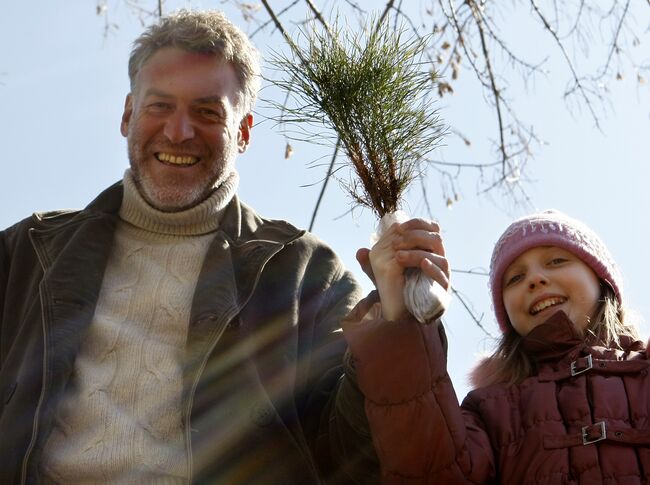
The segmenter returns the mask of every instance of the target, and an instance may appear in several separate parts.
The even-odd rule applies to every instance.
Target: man
[[[353,367],[342,370],[345,347],[339,323],[359,298],[358,286],[331,250],[309,234],[281,221],[264,220],[238,200],[235,160],[249,145],[260,75],[257,53],[245,35],[218,12],[180,12],[159,21],[136,40],[129,62],[131,92],[126,99],[120,132],[127,138],[130,166],[121,182],[105,190],[84,210],[36,214],[0,234],[0,483],[322,483],[374,483],[379,475]],[[368,253],[360,256],[369,272]]]

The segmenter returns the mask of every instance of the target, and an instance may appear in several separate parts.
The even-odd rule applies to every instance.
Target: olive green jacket
[[[357,388],[352,368],[344,374],[342,364],[346,347],[339,323],[360,297],[358,286],[332,251],[310,234],[285,222],[262,219],[235,197],[227,208],[202,267],[192,305],[184,371],[184,413],[187,449],[191,465],[190,480],[195,483],[374,483],[379,472],[363,408],[363,398]],[[110,250],[122,197],[121,182],[105,190],[84,210],[36,214],[0,233],[0,483],[36,483],[41,451],[51,429],[53,414],[70,378],[80,344],[93,316]]]

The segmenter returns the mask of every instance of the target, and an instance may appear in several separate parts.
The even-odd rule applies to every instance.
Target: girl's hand
[[[437,223],[422,219],[412,219],[401,224],[395,223],[384,233],[371,250],[363,248],[357,252],[357,259],[365,273],[370,277],[378,291],[380,296],[383,317],[390,320],[398,320],[406,311],[403,297],[404,277],[404,270],[409,267],[419,268],[447,290],[449,286],[449,268],[440,234],[440,229]]]

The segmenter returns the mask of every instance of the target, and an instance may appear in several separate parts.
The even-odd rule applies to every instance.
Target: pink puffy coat
[[[564,313],[558,312],[528,335],[523,344],[536,363],[537,374],[514,386],[496,385],[479,388],[469,393],[460,407],[446,368],[446,341],[440,324],[421,325],[413,320],[394,322],[364,318],[372,302],[368,299],[361,302],[343,326],[352,353],[360,387],[366,398],[365,407],[371,426],[374,444],[380,458],[384,484],[442,484],[473,483],[530,484],[650,484],[650,392],[649,363],[644,344],[625,340],[624,351],[588,346],[581,339]]]

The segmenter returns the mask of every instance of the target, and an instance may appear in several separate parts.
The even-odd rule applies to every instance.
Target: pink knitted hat
[[[490,267],[490,286],[496,319],[503,333],[510,325],[503,302],[502,291],[503,274],[516,258],[529,249],[541,246],[556,246],[571,252],[577,256],[592,269],[599,278],[611,286],[619,303],[622,303],[622,277],[612,257],[604,243],[591,229],[581,222],[555,210],[549,210],[526,216],[515,221],[509,226],[496,243],[492,255]]]

